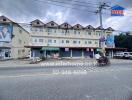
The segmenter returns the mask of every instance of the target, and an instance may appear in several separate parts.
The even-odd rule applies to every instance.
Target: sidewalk
[[[39,62],[40,63],[34,64],[30,64],[30,60],[20,59],[22,60],[14,60],[0,61],[0,68],[7,68],[5,67],[9,68],[8,67],[12,68],[21,67],[44,67],[51,66],[51,62],[53,64],[53,63],[55,64],[59,64],[66,63],[64,64],[69,63],[75,64],[78,63],[85,63],[96,61],[93,59],[64,59],[60,60],[56,59],[51,59]],[[54,65],[52,65],[52,67],[56,66]],[[62,65],[57,65],[60,66]]]
[[[0,68],[35,68],[50,67],[55,67],[60,66],[58,67],[64,66],[68,66],[69,63],[69,66],[73,66],[78,65],[78,66],[80,65],[84,66],[82,65],[86,65],[86,66],[90,64],[95,64],[96,62],[96,60],[94,59],[68,59],[56,60],[58,59],[54,60],[56,59],[52,60],[54,59],[50,60],[47,60],[40,62],[36,64],[30,64],[30,61],[28,60],[23,59],[21,60],[14,60],[0,61]],[[112,59],[110,60],[112,64],[128,63],[132,64],[132,60],[128,60],[116,59]]]

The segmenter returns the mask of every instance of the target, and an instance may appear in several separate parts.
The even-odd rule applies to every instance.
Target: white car
[[[124,54],[123,52],[119,52],[113,55],[115,56],[113,57],[118,58],[123,58]]]
[[[132,52],[124,52],[124,56],[123,57],[125,58],[132,59]]]
[[[132,52],[119,52],[115,54],[114,57],[117,58],[121,58],[132,59]]]

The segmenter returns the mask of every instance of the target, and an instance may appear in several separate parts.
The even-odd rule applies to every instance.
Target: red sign
[[[112,14],[124,14],[124,11],[122,10],[112,10]]]

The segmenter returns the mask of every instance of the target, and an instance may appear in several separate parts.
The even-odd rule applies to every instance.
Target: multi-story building
[[[17,23],[11,20],[4,16],[0,16],[0,59],[5,59],[14,58],[14,59],[26,57],[28,54],[30,49],[28,48],[23,47],[29,43],[29,32],[28,32]]]
[[[46,57],[50,56],[54,55],[54,56],[59,54],[60,57],[93,57],[96,52],[100,49],[100,38],[104,36],[106,37],[108,34],[111,35],[113,31],[113,29],[112,28],[102,29],[101,27],[95,28],[93,26],[89,25],[86,27],[81,26],[83,25],[78,24],[71,26],[70,24],[66,23],[59,25],[53,21],[49,22],[50,23],[45,24],[41,21],[37,19],[31,22],[30,35],[30,41],[28,45],[26,46],[31,48],[31,56],[33,57],[48,56]],[[114,46],[111,47],[114,48]]]

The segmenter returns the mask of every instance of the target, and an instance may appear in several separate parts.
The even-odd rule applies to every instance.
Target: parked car
[[[124,54],[123,52],[119,52],[115,54],[114,53],[114,58],[123,58]]]
[[[114,57],[117,58],[132,59],[132,52],[119,52],[115,54]]]
[[[124,54],[123,58],[128,59],[132,59],[132,52],[124,52]]]

